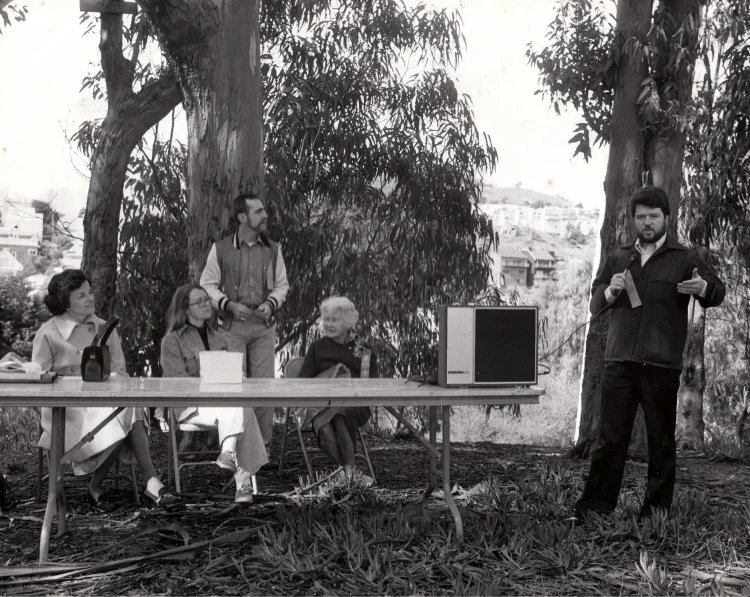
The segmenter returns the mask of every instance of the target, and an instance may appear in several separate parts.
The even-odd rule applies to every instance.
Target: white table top
[[[427,406],[493,404],[537,404],[544,390],[537,387],[492,387],[446,388],[434,385],[425,385],[401,379],[279,379],[246,379],[240,384],[202,384],[199,378],[140,378],[116,377],[104,382],[83,382],[79,377],[63,377],[50,384],[24,383],[0,384],[0,406],[144,406],[187,407],[209,403],[213,406],[390,406],[416,405]]]

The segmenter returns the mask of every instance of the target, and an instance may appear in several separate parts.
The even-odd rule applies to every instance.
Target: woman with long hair
[[[196,377],[200,375],[199,352],[213,350],[227,350],[226,341],[216,328],[216,318],[206,291],[198,284],[187,284],[178,288],[173,295],[167,317],[167,330],[161,344],[161,366],[166,377]],[[178,423],[186,423],[202,428],[218,430],[221,452],[215,463],[220,467],[234,473],[236,485],[235,501],[239,503],[253,503],[252,477],[268,459],[254,410],[249,407],[223,407],[201,406],[183,409],[176,417]]]

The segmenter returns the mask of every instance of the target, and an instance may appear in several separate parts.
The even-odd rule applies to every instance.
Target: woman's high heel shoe
[[[153,493],[146,488],[143,493],[156,504],[167,510],[173,509],[181,505],[182,500],[179,496],[173,493],[166,487],[162,485],[156,494]]]

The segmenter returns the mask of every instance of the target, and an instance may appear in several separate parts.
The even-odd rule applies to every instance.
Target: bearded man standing
[[[238,195],[233,201],[233,218],[238,231],[215,243],[210,250],[199,284],[206,290],[222,320],[222,327],[229,351],[247,354],[247,377],[270,378],[275,377],[275,347],[276,335],[275,314],[285,300],[289,287],[285,265],[279,244],[269,239],[267,235],[268,215],[260,198],[252,192]],[[269,451],[273,428],[273,407],[254,408],[264,443]]]
[[[609,306],[611,313],[601,385],[600,440],[593,453],[590,470],[582,497],[575,505],[575,517],[581,521],[590,511],[609,515],[615,508],[620,490],[631,432],[638,404],[643,407],[648,439],[648,481],[640,517],[650,517],[656,509],[668,511],[672,504],[676,466],[675,426],[677,397],[687,332],[687,311],[691,295],[705,308],[720,305],[725,295],[725,287],[708,265],[695,251],[680,244],[666,233],[670,211],[668,197],[660,187],[647,186],[635,191],[630,202],[630,212],[637,234],[636,242],[618,248],[605,259],[593,283],[590,310],[595,315]]]

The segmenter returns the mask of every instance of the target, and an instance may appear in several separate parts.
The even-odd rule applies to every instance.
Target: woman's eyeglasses
[[[194,302],[189,302],[188,305],[191,306],[197,305],[198,306],[205,306],[210,304],[210,300],[208,297],[204,297]]]

